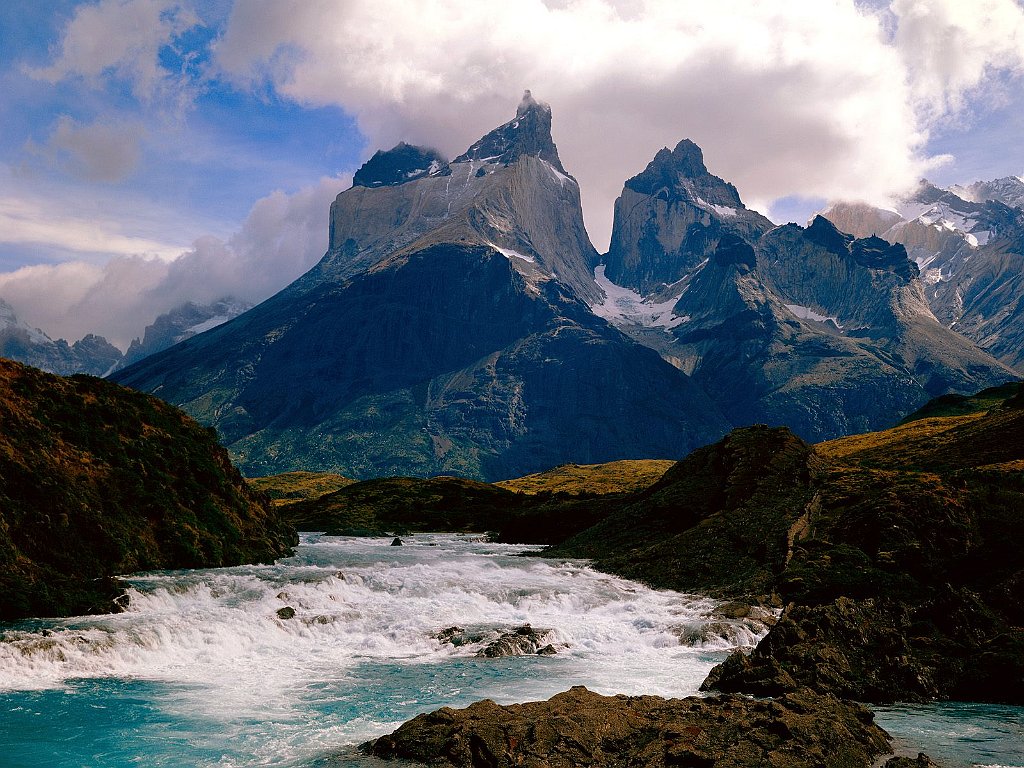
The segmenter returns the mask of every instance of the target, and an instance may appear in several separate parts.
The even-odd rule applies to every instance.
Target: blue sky
[[[56,337],[101,332],[123,347],[158,313],[186,299],[211,300],[228,292],[255,302],[284,286],[323,255],[329,203],[372,150],[402,140],[430,144],[453,156],[512,113],[525,87],[553,105],[555,138],[566,166],[581,181],[585,215],[597,247],[607,244],[612,204],[624,180],[640,170],[659,148],[689,136],[703,146],[708,168],[736,184],[745,200],[780,221],[801,221],[831,198],[884,202],[925,174],[940,185],[1024,173],[1024,7],[1019,0],[794,0],[776,5],[737,0],[523,0],[515,4],[459,0],[7,0],[0,10],[0,294],[26,319]]]

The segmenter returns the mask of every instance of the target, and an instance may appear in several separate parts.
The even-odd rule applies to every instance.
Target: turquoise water
[[[473,537],[417,534],[402,547],[390,547],[390,540],[304,535],[296,556],[272,566],[141,574],[133,578],[129,611],[115,615],[19,624],[0,633],[0,768],[280,766],[291,768],[371,766],[352,752],[355,745],[390,731],[419,712],[491,698],[502,703],[542,699],[580,683],[603,693],[692,695],[711,667],[735,647],[754,645],[760,637],[741,621],[723,623],[710,617],[715,601],[659,591],[594,571],[580,563],[561,563],[518,556],[527,548],[492,544]],[[923,749],[950,766],[997,765],[1023,767],[1022,708],[949,705],[881,709],[878,721],[912,750]],[[485,641],[455,649],[433,636],[456,624],[490,639],[526,622],[548,631],[558,654],[489,659],[474,656]],[[295,618],[281,620],[276,612],[289,605]]]
[[[467,537],[418,535],[393,548],[389,539],[357,539],[305,535],[296,557],[271,566],[146,574],[134,577],[129,611],[117,615],[25,624],[6,630],[0,643],[0,767],[59,768],[74,766],[297,766],[357,764],[349,756],[325,761],[340,750],[389,731],[413,715],[445,705],[462,706],[484,697],[506,702],[542,699],[580,683],[604,693],[653,693],[671,696],[693,694],[709,669],[731,649],[759,638],[737,621],[695,646],[680,643],[708,623],[713,601],[653,590],[596,572],[578,563],[559,563],[517,556],[526,548],[497,545]],[[455,624],[491,637],[527,622],[546,630],[560,651],[553,657],[476,658],[482,643],[456,648],[432,637]],[[286,605],[295,608],[295,618],[282,621],[275,612]]]
[[[876,708],[876,722],[892,734],[898,746],[909,752],[926,751],[933,760],[948,768],[960,768],[968,766],[981,766],[1013,768],[1024,768],[1024,707],[950,702],[921,705],[902,705]]]

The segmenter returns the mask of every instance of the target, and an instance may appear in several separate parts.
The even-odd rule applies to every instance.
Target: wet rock
[[[556,650],[546,642],[551,630],[535,630],[528,624],[500,636],[478,652],[476,656],[491,658],[539,654],[542,648],[550,647],[552,651],[543,653],[548,656]]]
[[[460,647],[481,642],[485,639],[486,635],[480,632],[472,633],[459,626],[453,626],[443,630],[434,636],[439,641],[450,644],[456,647]]]
[[[884,768],[939,768],[939,766],[934,762],[924,753],[919,753],[916,759],[905,756],[899,756],[893,757],[885,762]]]
[[[720,768],[761,765],[791,768],[818,766],[850,768],[871,766],[875,758],[891,752],[887,734],[873,723],[873,716],[867,708],[803,689],[770,702],[733,695],[669,700],[654,696],[602,696],[579,686],[545,701],[503,706],[486,699],[461,710],[445,708],[414,718],[392,734],[362,745],[361,751],[379,758],[410,760],[444,768],[535,766],[649,766],[716,766]],[[909,768],[911,764],[898,764],[892,768]]]
[[[403,542],[401,538],[399,537],[395,537],[391,543],[391,546],[403,546]]]
[[[289,606],[284,606],[286,607],[281,608],[276,611],[277,616],[281,619],[286,620],[294,618],[296,614],[295,609]]]

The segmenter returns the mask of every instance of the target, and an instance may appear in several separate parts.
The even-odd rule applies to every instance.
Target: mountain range
[[[332,470],[350,477],[452,474],[494,481],[567,462],[593,463],[625,458],[675,458],[718,438],[734,426],[755,423],[786,424],[805,440],[820,440],[886,426],[938,394],[976,391],[1017,377],[1012,354],[982,343],[947,320],[936,300],[931,271],[913,244],[894,242],[834,218],[818,217],[806,227],[777,225],[745,207],[735,187],[708,171],[700,147],[688,140],[658,152],[646,169],[626,182],[617,204],[609,253],[598,254],[584,228],[578,184],[562,164],[551,136],[551,109],[527,93],[514,116],[450,161],[435,150],[402,144],[372,156],[331,206],[329,250],[313,269],[272,298],[229,321],[117,371],[114,380],[164,397],[216,429],[246,475],[264,475],[289,470]],[[993,278],[1005,310],[1020,274],[1020,210],[997,203],[969,203],[990,212],[991,237],[970,247],[1002,251],[1005,269]]]
[[[33,327],[19,318],[12,306],[0,298],[0,356],[24,363],[51,373],[66,375],[81,373],[97,376],[106,376],[149,355],[170,347],[186,338],[209,329],[242,313],[252,305],[226,297],[209,304],[201,305],[187,302],[159,316],[145,328],[143,337],[134,339],[124,353],[102,336],[89,334],[72,344],[63,339],[54,340],[42,330]]]
[[[863,205],[837,204],[823,214],[841,229],[862,236],[876,235],[904,246],[921,271],[928,303],[941,324],[952,328],[1017,371],[1024,369],[1024,285],[1021,277],[1024,266],[1024,182],[1016,176],[945,190],[923,181],[914,193],[889,210]]]

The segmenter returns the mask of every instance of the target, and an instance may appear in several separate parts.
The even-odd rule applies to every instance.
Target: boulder
[[[443,768],[534,766],[566,767],[609,766],[715,766],[723,768],[769,764],[781,768],[871,766],[875,758],[891,752],[887,734],[873,722],[873,714],[862,706],[802,689],[770,702],[733,695],[668,700],[657,696],[603,696],[577,686],[546,701],[500,706],[487,699],[460,710],[445,708],[416,717],[391,734],[362,745],[361,751],[378,758],[409,760]]]

